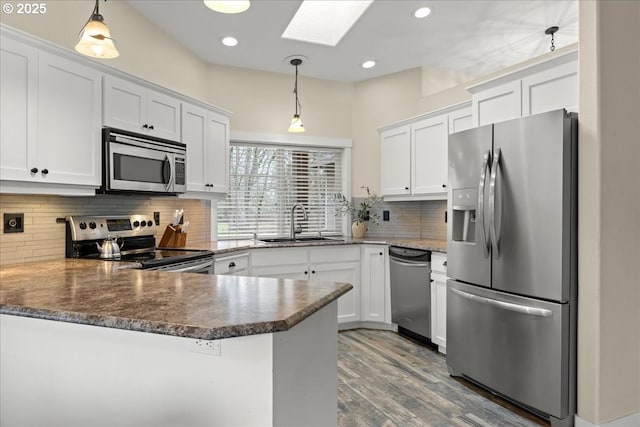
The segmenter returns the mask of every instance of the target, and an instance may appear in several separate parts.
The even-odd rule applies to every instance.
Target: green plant
[[[341,193],[336,193],[334,196],[334,200],[338,206],[336,212],[336,216],[350,214],[353,222],[359,222],[370,221],[378,225],[379,223],[380,214],[372,210],[383,200],[380,197],[373,193],[371,193],[368,186],[364,186],[360,188],[366,188],[367,196],[365,200],[355,205]]]

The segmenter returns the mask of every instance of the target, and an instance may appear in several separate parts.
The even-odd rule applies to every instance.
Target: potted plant
[[[357,238],[363,238],[365,232],[368,228],[366,222],[369,221],[379,225],[379,214],[372,209],[382,201],[380,197],[370,191],[368,186],[364,186],[360,188],[366,188],[367,194],[365,200],[355,205],[341,193],[337,193],[333,196],[338,207],[335,215],[350,215],[352,222],[352,237]]]

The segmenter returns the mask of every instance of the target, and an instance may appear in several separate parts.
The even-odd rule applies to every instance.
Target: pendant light
[[[119,53],[115,46],[115,42],[111,37],[110,32],[104,21],[103,17],[99,12],[99,0],[96,0],[94,9],[90,17],[79,34],[79,41],[75,48],[75,50],[84,55],[91,57],[103,59],[109,59],[118,57]]]
[[[559,27],[557,26],[553,26],[551,27],[550,27],[545,30],[545,34],[551,36],[551,42],[550,51],[552,51],[552,53],[555,49],[554,39],[554,35],[559,29]]]
[[[298,99],[298,67],[303,62],[301,58],[293,58],[290,62],[291,65],[295,66],[295,83],[294,87],[295,101],[295,112],[292,118],[288,131],[294,133],[300,133],[305,131],[300,115],[302,110],[302,107]],[[300,107],[300,114],[298,111],[298,107]]]
[[[250,0],[223,0],[219,1],[209,0],[204,0],[204,4],[209,8],[217,12],[230,14],[241,13],[247,10],[250,6]]]

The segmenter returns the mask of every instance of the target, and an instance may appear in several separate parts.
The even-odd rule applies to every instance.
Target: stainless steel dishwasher
[[[431,294],[430,290],[431,256],[430,251],[391,246],[389,249],[392,322],[398,324],[398,333],[424,341],[430,342],[431,334]]]

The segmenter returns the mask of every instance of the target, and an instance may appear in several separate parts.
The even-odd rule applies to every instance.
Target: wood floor
[[[412,426],[536,426],[549,424],[464,380],[454,379],[448,375],[444,356],[429,348],[416,343],[393,332],[358,329],[338,333],[338,425],[342,427],[361,426],[407,427]]]

